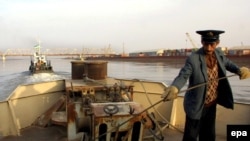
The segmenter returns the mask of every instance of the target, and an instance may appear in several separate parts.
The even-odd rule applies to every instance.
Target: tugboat
[[[38,45],[34,46],[36,51],[35,52],[33,56],[32,58],[31,56],[31,63],[29,69],[29,70],[32,74],[37,73],[52,73],[53,71],[50,60],[47,60],[45,55],[42,55],[41,52],[40,47],[41,49],[40,42]]]

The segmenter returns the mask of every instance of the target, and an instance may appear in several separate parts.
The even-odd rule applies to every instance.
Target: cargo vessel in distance
[[[186,58],[193,52],[197,50],[198,49],[192,48],[194,49],[171,49],[173,50],[167,49],[153,50],[145,51],[133,52],[126,55],[125,54],[121,55],[113,55],[91,56],[90,56],[84,59],[86,60],[95,60],[114,61],[121,61],[140,62],[156,62],[171,63],[178,64],[185,63]],[[221,48],[221,49],[230,60],[240,65],[245,65],[250,66],[249,62],[250,56],[250,47],[240,49],[240,48],[233,49]]]
[[[99,57],[88,57],[84,60],[95,60],[112,61],[116,61],[133,62],[145,62],[149,63],[160,62],[172,64],[184,64],[186,59],[189,56],[180,55],[176,55],[178,56],[128,56],[124,57],[120,56],[116,56],[104,57],[105,56]],[[250,61],[250,55],[226,55],[229,59],[240,66],[250,66],[249,59]]]

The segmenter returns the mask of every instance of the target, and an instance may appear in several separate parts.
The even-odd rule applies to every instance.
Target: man
[[[177,97],[177,94],[189,79],[188,89],[201,84],[207,84],[187,91],[184,97],[184,108],[186,115],[185,129],[184,132],[183,141],[196,141],[198,136],[200,141],[215,141],[215,128],[216,108],[216,104],[219,104],[227,108],[233,109],[233,97],[231,88],[229,82],[227,78],[218,80],[220,78],[226,77],[226,70],[239,75],[241,79],[245,79],[250,76],[249,68],[244,67],[240,68],[235,64],[229,60],[219,48],[216,48],[220,42],[219,35],[225,31],[211,30],[206,30],[202,31],[197,31],[197,33],[201,35],[201,39],[202,47],[196,51],[191,54],[187,59],[184,66],[180,71],[178,75],[174,80],[170,86],[166,88],[165,92],[162,96],[164,101],[173,99]]]

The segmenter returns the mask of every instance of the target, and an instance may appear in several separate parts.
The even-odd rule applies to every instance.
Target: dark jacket
[[[188,79],[189,81],[188,88],[204,83],[208,82],[207,69],[205,61],[205,54],[203,48],[200,48],[200,49],[190,55],[187,59],[184,66],[180,71],[178,76],[175,79],[172,84],[172,85],[177,87],[179,90],[184,86]],[[202,85],[202,86],[192,89],[186,92],[184,98],[184,109],[188,117],[192,118],[193,119],[200,119],[205,100],[206,92],[206,85]],[[233,109],[233,96],[231,88],[229,82],[227,78],[219,80],[218,91],[218,96],[217,103],[227,108],[229,108]],[[230,71],[230,72],[238,74],[239,72],[239,67],[228,59],[219,48],[216,48],[215,53],[218,62],[219,78],[227,76],[226,75],[226,70]]]

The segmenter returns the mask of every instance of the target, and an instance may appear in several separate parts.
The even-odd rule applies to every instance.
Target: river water
[[[27,84],[36,82],[56,80],[63,79],[71,79],[71,62],[72,60],[61,57],[47,57],[51,62],[53,69],[55,73],[53,74],[49,74],[43,73],[39,74],[31,75],[28,70],[30,63],[30,57],[7,57],[6,60],[0,60],[0,101],[5,100],[18,85],[23,84]],[[183,64],[172,64],[174,63],[169,64],[165,62],[144,63],[142,62],[121,62],[110,61],[108,64],[108,77],[120,78],[131,79],[140,79],[154,81],[158,81],[163,82],[169,85],[178,73]],[[241,80],[236,76],[234,77],[230,77],[229,79],[234,95],[235,101],[245,103],[250,103],[250,79],[245,80]],[[182,90],[186,89],[185,86]],[[228,75],[232,75],[229,73],[228,71]]]

